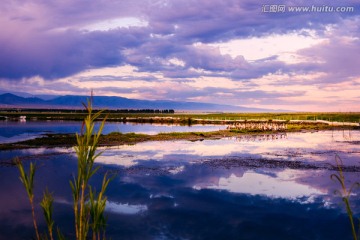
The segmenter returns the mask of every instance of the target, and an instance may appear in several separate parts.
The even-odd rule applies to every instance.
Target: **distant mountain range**
[[[110,96],[93,96],[93,104],[94,108],[117,109],[172,109],[176,111],[191,111],[214,112],[276,112],[280,110],[274,110],[255,108],[250,108],[238,106],[224,105],[207,103],[191,102],[183,102],[160,100],[156,100],[152,101],[148,100],[141,100]],[[23,93],[4,93],[0,95],[0,107],[5,108],[25,108],[50,109],[48,108],[57,109],[79,109],[83,107],[81,103],[86,103],[88,96],[76,96],[72,95],[60,96],[53,96],[45,95],[42,97],[32,96],[31,94]]]

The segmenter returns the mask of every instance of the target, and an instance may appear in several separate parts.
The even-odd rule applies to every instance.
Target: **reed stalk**
[[[40,236],[38,230],[35,214],[34,201],[34,178],[36,169],[34,163],[30,163],[29,173],[27,174],[24,169],[22,162],[17,158],[15,158],[15,161],[20,173],[20,179],[24,186],[26,190],[31,207],[32,217],[37,240],[40,240]]]
[[[338,174],[333,174],[330,176],[332,180],[338,181],[339,182],[341,186],[341,190],[340,191],[336,190],[335,193],[340,195],[341,196],[346,208],[347,214],[348,215],[351,227],[353,239],[358,240],[358,236],[356,232],[353,214],[350,203],[350,196],[352,192],[355,187],[359,187],[360,185],[358,182],[352,184],[349,190],[346,186],[345,182],[345,178],[342,167],[343,165],[342,159],[337,155],[336,154],[335,159],[338,171]]]
[[[44,193],[43,198],[40,204],[43,210],[43,212],[48,229],[50,240],[53,240],[53,231],[54,221],[52,217],[53,207],[53,202],[54,200],[52,195],[46,188],[46,191]]]
[[[91,226],[93,240],[100,240],[101,230],[103,233],[103,239],[105,239],[105,229],[106,221],[104,214],[107,199],[104,194],[111,179],[105,174],[99,194],[89,183],[90,178],[98,171],[99,167],[94,167],[95,159],[103,153],[97,151],[100,136],[104,126],[106,118],[101,122],[98,132],[94,133],[95,121],[102,113],[102,110],[93,114],[92,103],[91,97],[86,104],[88,105],[83,104],[88,114],[83,121],[81,134],[76,134],[77,145],[74,148],[77,155],[78,162],[77,173],[70,182],[70,186],[72,190],[74,215],[75,219],[75,232],[77,240],[87,240],[89,230]],[[35,164],[30,163],[29,173],[26,173],[20,160],[16,157],[15,161],[20,173],[20,179],[26,189],[31,206],[33,222],[37,240],[44,239],[48,239],[47,234],[39,235],[38,229],[35,216],[34,201],[34,186]],[[54,199],[51,193],[50,194],[47,189],[44,193],[43,198],[40,204],[42,208],[48,229],[50,240],[53,240],[53,232],[54,222],[52,216]],[[62,240],[66,238],[64,236],[57,227],[57,239]]]
[[[88,234],[90,215],[90,207],[85,205],[91,191],[87,192],[87,189],[91,189],[91,187],[89,188],[89,180],[97,171],[99,167],[94,167],[95,159],[103,152],[96,153],[100,136],[104,126],[106,118],[102,121],[97,133],[93,134],[95,125],[95,120],[99,117],[102,112],[92,113],[92,104],[91,99],[89,99],[87,105],[83,104],[88,113],[84,120],[82,127],[82,134],[76,134],[77,144],[75,148],[78,160],[78,169],[77,176],[70,183],[72,190],[74,204],[75,224],[76,238],[79,240],[85,240]]]

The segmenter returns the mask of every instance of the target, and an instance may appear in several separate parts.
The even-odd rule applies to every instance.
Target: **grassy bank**
[[[165,114],[157,113],[111,113],[104,111],[100,118],[100,119],[108,115],[107,121],[139,122],[160,123],[174,123],[185,124],[208,123],[217,123],[221,124],[222,120],[232,121],[243,120],[321,120],[341,122],[360,122],[360,113],[185,113]],[[53,112],[28,112],[24,111],[18,112],[11,112],[3,110],[4,111],[0,111],[0,119],[11,118],[17,119],[21,116],[25,116],[29,120],[69,120],[82,121],[86,113],[79,113],[63,112],[54,110]]]
[[[245,130],[239,130],[235,129],[231,130],[223,130],[208,132],[183,132],[161,133],[153,135],[130,133],[124,134],[119,132],[115,132],[105,135],[101,135],[99,142],[99,145],[104,146],[109,146],[129,144],[134,144],[147,141],[163,141],[184,140],[195,141],[209,139],[218,139],[226,137],[234,137],[242,135],[271,134],[291,132],[309,131],[332,130],[352,130],[359,129],[359,127],[349,126],[332,126],[320,123],[292,123],[287,125],[287,129],[283,131],[277,131]],[[75,134],[47,134],[42,137],[38,138],[15,143],[4,144],[0,144],[0,150],[22,149],[26,148],[47,147],[70,147],[75,146],[76,142]]]

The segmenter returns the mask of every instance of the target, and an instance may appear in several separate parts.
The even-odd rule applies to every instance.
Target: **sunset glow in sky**
[[[119,96],[138,99],[159,100],[192,101],[275,109],[302,111],[360,111],[360,0],[274,1],[270,3],[285,6],[285,12],[263,12],[269,2],[248,0],[41,0],[2,0],[0,7],[0,91],[25,92],[33,94],[74,95],[89,95],[91,88],[97,96]],[[289,6],[319,6],[352,7],[354,11],[344,12],[289,12]]]

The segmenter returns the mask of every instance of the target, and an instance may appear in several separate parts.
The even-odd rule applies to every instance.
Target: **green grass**
[[[34,178],[36,170],[36,167],[34,163],[30,163],[29,172],[27,173],[24,168],[22,163],[21,162],[18,158],[14,158],[20,174],[20,179],[24,186],[27,193],[31,208],[33,222],[34,228],[36,235],[36,240],[40,240],[40,237],[37,225],[36,217],[35,217],[34,196]]]
[[[163,114],[157,113],[108,113],[105,111],[98,117],[101,119],[108,115],[108,121],[140,122],[141,123],[151,122],[170,123],[179,123],[184,125],[197,123],[196,119],[217,121],[228,120],[269,120],[273,119],[282,120],[320,120],[344,122],[360,122],[360,113],[356,112],[334,112],[330,113],[312,112],[290,113],[188,113]],[[55,111],[51,112],[11,112],[1,111],[0,116],[12,117],[16,118],[23,115],[27,117],[27,119],[35,118],[39,120],[75,120],[82,121],[86,115],[86,113],[68,113]],[[154,117],[171,117],[174,119],[160,119],[162,118],[155,119]]]
[[[331,174],[331,179],[338,182],[339,183],[341,187],[339,191],[337,190],[334,192],[337,194],[341,197],[344,203],[349,220],[351,228],[352,234],[354,240],[358,240],[359,238],[357,233],[356,230],[355,222],[353,214],[350,203],[350,197],[352,192],[354,188],[358,188],[360,185],[358,182],[353,183],[350,187],[347,187],[346,184],[345,178],[342,167],[343,167],[343,163],[341,159],[338,155],[335,156],[336,166],[338,170],[337,174]]]
[[[97,143],[101,146],[130,145],[147,141],[158,141],[181,140],[191,140],[189,141],[208,139],[218,139],[224,137],[231,137],[248,134],[270,134],[278,132],[269,130],[263,131],[256,129],[251,130],[249,129],[242,130],[234,129],[230,130],[221,130],[209,132],[179,132],[161,133],[154,135],[131,133],[124,134],[120,132],[115,132],[105,135],[100,135]],[[20,149],[42,147],[72,147],[77,144],[76,135],[74,134],[48,134],[43,137],[24,141],[16,143],[4,144],[0,144],[0,150]],[[290,132],[309,131],[332,130],[355,130],[360,128],[356,126],[333,126],[321,123],[287,123],[287,130],[277,131],[280,132]]]
[[[104,194],[111,179],[105,173],[101,189],[97,192],[95,188],[91,186],[89,182],[93,175],[98,171],[99,167],[94,167],[95,159],[103,153],[97,150],[103,127],[105,123],[105,119],[101,122],[98,132],[94,132],[95,120],[100,116],[101,112],[92,113],[91,100],[89,100],[87,105],[83,104],[88,112],[83,121],[81,134],[76,134],[71,138],[61,134],[57,139],[56,135],[52,135],[46,139],[50,142],[55,139],[52,143],[55,147],[61,141],[67,141],[71,143],[75,142],[74,150],[77,156],[77,172],[70,181],[70,186],[72,191],[74,216],[74,226],[77,240],[87,240],[91,229],[93,240],[106,239],[105,235],[106,219],[104,215],[107,199]],[[52,194],[46,190],[40,203],[48,230],[48,233],[39,234],[35,216],[34,199],[34,178],[36,170],[35,164],[30,163],[30,168],[28,174],[25,170],[21,161],[16,158],[16,163],[18,167],[20,175],[20,179],[23,184],[28,195],[31,207],[34,227],[37,240],[46,239],[54,240],[53,235],[54,220],[52,219],[53,205],[54,200]],[[64,239],[63,235],[57,227],[57,239]],[[45,143],[42,138],[39,143]]]
[[[288,126],[287,131],[296,131],[313,130],[329,130],[334,129],[333,127],[326,124],[319,123],[315,124],[309,124],[303,123],[301,124],[291,123],[286,126]],[[337,129],[339,129],[343,128],[342,126],[338,126]],[[348,128],[347,126],[346,130]]]

